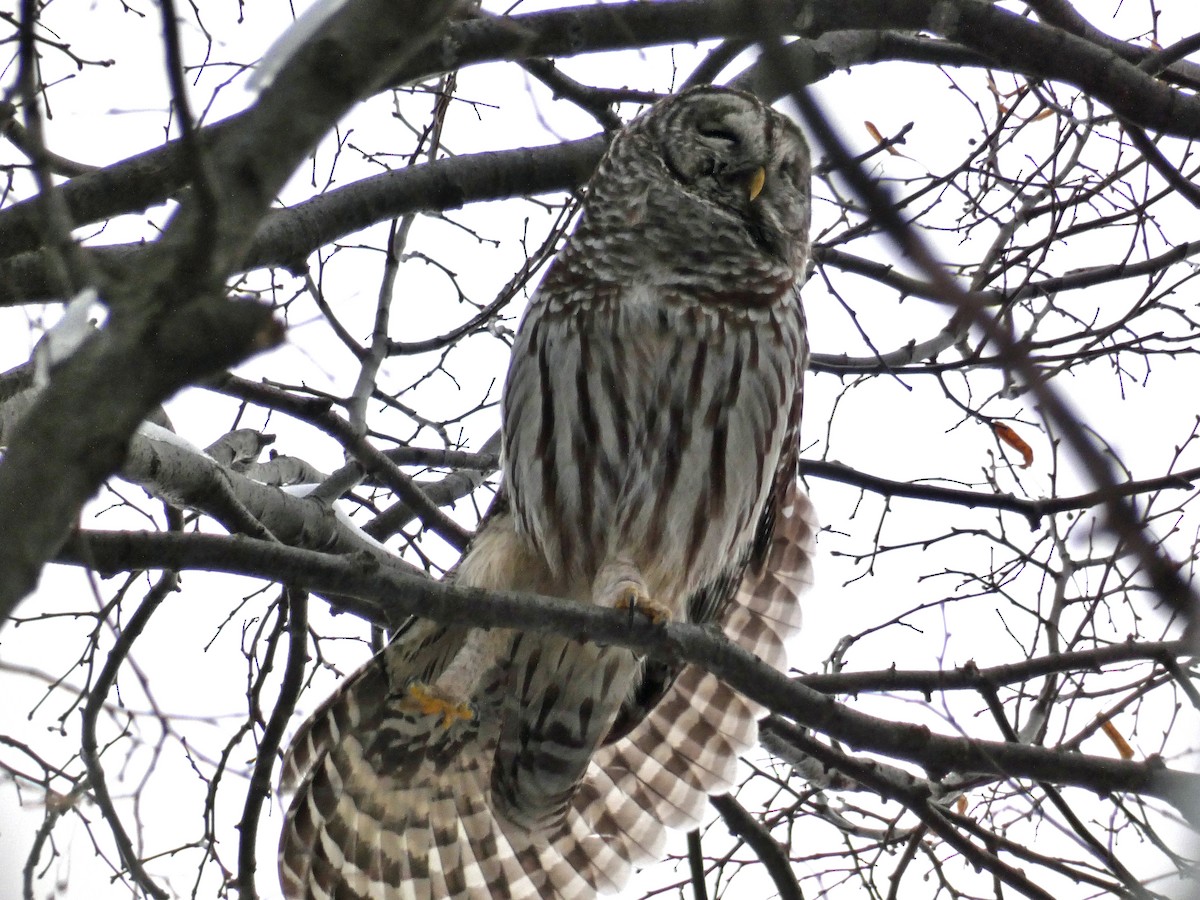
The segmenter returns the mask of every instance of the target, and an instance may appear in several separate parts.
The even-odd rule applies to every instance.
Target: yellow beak
[[[752,203],[759,195],[765,185],[766,177],[765,169],[760,166],[755,170],[750,179],[749,184],[749,199]]]

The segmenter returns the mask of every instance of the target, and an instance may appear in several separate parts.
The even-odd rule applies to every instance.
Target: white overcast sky
[[[146,3],[141,17],[110,1],[60,3],[47,9],[82,57],[116,59],[104,72],[88,70],[52,91],[51,148],[85,162],[106,165],[162,143],[168,92],[159,54],[156,10]],[[225,723],[243,714],[246,672],[234,626],[204,648],[229,611],[229,597],[254,590],[205,573],[186,573],[184,594],[168,599],[135,654],[162,709]],[[818,93],[858,151],[874,143],[861,123],[869,119],[886,135],[915,122],[902,158],[886,159],[889,175],[902,176],[955,164],[975,127],[972,109],[936,70],[866,65],[828,79]],[[952,430],[959,412],[939,402],[935,386],[877,379],[846,396],[837,421],[855,426],[834,436],[842,461],[895,479],[935,477],[950,463],[978,457],[977,471],[987,464],[985,441],[973,424]],[[446,132],[458,154],[584,137],[598,130],[590,118],[550,96],[512,65],[466,69],[460,78],[459,95],[498,107],[476,119],[465,107],[456,110]],[[842,586],[855,572],[846,561],[823,556],[818,567],[819,586],[806,602],[806,628],[793,647],[793,665],[816,671],[842,635],[861,626],[847,621],[851,609],[864,621],[882,620],[907,608],[921,570],[918,559],[884,563],[884,576]],[[1071,387],[1071,399],[1143,477],[1161,473],[1170,454],[1159,439],[1163,419],[1178,412],[1179,395],[1131,386],[1128,401],[1113,408],[1105,374],[1089,372]],[[974,658],[981,666],[1012,659],[1013,650],[991,616],[974,608],[952,608],[949,640],[940,627],[905,641],[866,642],[852,658],[856,668],[953,666]],[[293,321],[288,345],[239,369],[246,377],[304,378],[320,389],[346,393],[355,374],[345,352],[323,329]],[[140,794],[144,820],[165,832],[146,836],[154,847],[197,838],[199,788],[179,758],[164,756],[163,768]],[[50,754],[77,738],[54,736],[54,724],[72,700],[63,690],[35,709],[46,687],[36,679],[1,671],[0,733],[13,734]],[[213,59],[246,60],[260,56],[291,16],[284,0],[255,0],[241,8],[231,1],[204,7],[218,41]],[[90,622],[67,620],[51,628],[37,623],[0,631],[0,662],[58,674],[82,649]],[[35,794],[0,781],[0,898],[20,896],[21,869],[41,814]],[[461,308],[437,301],[447,287],[436,271],[411,267],[400,286],[396,337],[410,341],[433,335],[462,320]],[[69,897],[128,897],[122,885],[110,886],[82,826],[72,820],[54,831],[62,856],[38,889],[47,898],[56,876],[70,881]],[[564,60],[562,70],[584,82],[662,87],[672,64],[671,51]],[[486,297],[512,273],[521,249],[510,245],[477,261],[451,225],[423,223],[426,247],[458,241],[456,263],[464,288]],[[186,391],[167,405],[181,436],[204,447],[231,426],[231,405],[201,391]],[[817,352],[865,353],[853,323],[817,282],[804,291]],[[923,341],[943,326],[947,313],[931,303],[883,304],[867,327],[887,351],[896,334]],[[338,269],[339,309],[357,335],[367,335],[377,288],[376,265],[347,253],[334,266],[364,265],[361,282]],[[78,569],[51,569],[20,614],[93,608],[88,580]],[[25,361],[42,328],[59,315],[52,305],[42,313],[0,308],[0,372]],[[471,408],[504,368],[503,353],[495,341],[479,341],[476,371],[455,370],[462,384],[430,384],[453,407]],[[843,531],[873,529],[880,509],[869,502],[854,517],[856,492],[818,482],[814,489],[823,521]],[[342,457],[334,441],[275,417],[268,429],[281,435],[276,446],[329,471]],[[841,386],[829,377],[811,379],[807,400],[805,443],[825,441],[824,425]],[[280,811],[276,805],[261,828],[259,888],[264,899],[278,897],[272,865]],[[382,96],[343,123],[366,148],[381,144],[371,129],[396,127],[378,112],[391,102]],[[162,225],[169,211],[161,207],[109,226],[95,243],[121,242],[148,236],[147,220]],[[516,201],[465,211],[456,217],[486,232],[512,229]],[[1161,25],[1166,39],[1196,30],[1192,0],[1163,0]],[[205,120],[222,119],[253,99],[232,71]],[[1080,3],[1112,34],[1136,33],[1134,4],[1115,25],[1106,18],[1120,3]],[[328,141],[313,168],[298,173],[283,202],[310,197],[330,151]],[[1045,436],[1030,431],[1037,457],[1025,484],[1050,492]],[[225,860],[233,861],[238,790],[229,790],[222,810]],[[463,427],[475,447],[497,426],[495,410],[474,416]],[[192,732],[208,754],[218,753],[223,730],[198,721]],[[330,633],[362,634],[356,622],[323,616],[313,603],[318,626]],[[945,728],[941,709],[915,702],[906,707],[914,720]],[[195,867],[185,863],[169,886],[190,896]],[[704,49],[675,49],[675,60],[686,75]],[[937,248],[948,259],[969,258],[972,249],[941,241]],[[1086,483],[1070,470],[1056,473],[1068,494]],[[194,29],[188,36],[189,62],[198,63],[203,45]],[[345,642],[345,668],[366,653],[360,643]],[[959,513],[946,508],[928,525],[933,532]],[[881,258],[903,266],[886,243],[877,243]],[[645,877],[656,883],[672,878],[661,866]],[[208,100],[212,78],[195,94],[198,107]],[[402,382],[405,362],[396,361],[389,375]],[[117,482],[120,492],[136,499],[141,489]],[[306,709],[320,700],[320,688],[305,694]],[[120,527],[121,518],[109,514],[98,527]],[[94,501],[92,512],[113,504],[109,494]],[[134,769],[153,746],[135,748]],[[1087,751],[1112,754],[1099,738]],[[115,773],[122,759],[109,754],[105,765]],[[0,161],[15,161],[14,150],[4,145]],[[127,796],[138,786],[123,783],[115,789]],[[831,212],[817,204],[818,226]],[[261,424],[256,411],[246,424]]]

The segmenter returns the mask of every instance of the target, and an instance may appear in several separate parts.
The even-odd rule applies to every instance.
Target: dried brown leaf
[[[1135,755],[1133,749],[1110,720],[1106,720],[1100,725],[1106,735],[1113,743],[1122,759],[1127,760],[1132,759]]]
[[[993,426],[994,433],[1003,442],[1020,453],[1023,459],[1022,468],[1030,468],[1034,458],[1034,452],[1028,443],[1018,435],[1016,431],[1004,423],[996,422]]]
[[[886,140],[875,124],[869,120],[865,120],[864,124],[868,132],[877,143],[881,145],[885,143]],[[891,145],[885,147],[886,151],[892,155],[902,155]]]

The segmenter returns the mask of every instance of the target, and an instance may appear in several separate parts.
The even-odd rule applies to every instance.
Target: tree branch
[[[782,900],[803,900],[803,894],[793,873],[787,850],[731,795],[714,795],[709,798],[711,804],[719,813],[732,834],[744,840],[764,864]]]
[[[927,695],[946,690],[977,690],[984,687],[1023,682],[1044,676],[1072,671],[1097,671],[1109,664],[1138,661],[1154,661],[1166,666],[1178,659],[1192,659],[1195,654],[1188,641],[1139,642],[1131,639],[1123,643],[1081,651],[1054,653],[1016,663],[999,665],[982,669],[969,662],[952,670],[927,671],[888,669],[884,670],[800,675],[795,680],[823,693],[851,695],[867,692],[915,691]]]
[[[179,388],[279,342],[283,335],[266,305],[226,300],[225,283],[276,193],[325,132],[387,72],[393,71],[435,36],[448,9],[448,2],[364,0],[339,10],[322,30],[321,39],[303,47],[226,138],[205,153],[220,201],[217,217],[210,216],[202,197],[186,198],[160,238],[125,276],[102,286],[101,294],[112,310],[105,327],[60,365],[19,426],[0,465],[0,627],[35,584],[41,568],[63,542],[82,505],[121,464],[131,435],[148,413]]]
[[[937,778],[951,771],[988,773],[1005,778],[1025,778],[1099,791],[1141,793],[1170,803],[1192,822],[1200,825],[1200,775],[1169,769],[1158,759],[1136,762],[1060,752],[1048,748],[936,735],[926,727],[889,721],[860,713],[807,686],[791,680],[725,638],[701,626],[679,623],[660,625],[630,617],[628,613],[551,597],[459,587],[407,574],[396,565],[355,557],[336,557],[255,540],[195,534],[187,535],[86,531],[66,544],[56,561],[94,567],[102,573],[138,568],[195,568],[287,582],[314,592],[346,597],[344,608],[379,624],[395,628],[413,614],[444,623],[465,622],[482,629],[512,628],[534,633],[557,633],[600,643],[615,644],[674,663],[693,662],[763,706],[856,748],[916,762]]]
[[[274,765],[304,682],[308,639],[307,610],[308,598],[303,592],[287,589],[285,593],[287,612],[288,654],[277,701],[256,750],[255,761],[248,788],[242,817],[239,823],[239,844],[237,885],[240,900],[256,900],[255,875],[257,865],[255,851],[258,834],[258,825],[263,804],[271,795],[271,777]]]
[[[953,16],[943,15],[945,4],[929,0],[800,3],[789,0],[779,5],[784,18],[797,17],[807,39],[790,45],[788,52],[805,59],[794,67],[812,82],[853,64],[894,60],[920,60],[947,65],[991,65],[1036,77],[1064,81],[1092,94],[1132,122],[1180,136],[1200,136],[1200,99],[1180,93],[1091,41],[1038,24],[978,0],[956,0]],[[753,37],[757,29],[734,0],[676,0],[668,2],[592,6],[462,22],[453,25],[435,48],[417,55],[405,68],[402,78],[413,82],[457,68],[499,60],[556,57],[724,37]],[[145,209],[178,193],[190,174],[176,141],[72,181],[59,190],[77,225]],[[5,282],[24,285],[37,297],[54,296],[36,259],[14,254],[35,249],[41,241],[34,201],[25,201],[0,212],[0,245],[10,257],[0,269],[0,303],[6,299]],[[281,239],[287,247],[266,243],[250,254],[257,264],[294,267],[321,242]],[[585,181],[604,145],[600,135],[571,145],[592,144],[568,165],[584,169],[566,184],[549,172],[541,190],[569,190]],[[218,147],[246,128],[247,112],[195,132],[202,152]],[[752,88],[774,101],[781,93],[764,87],[764,78],[752,69],[734,84]],[[944,35],[944,42],[895,32],[930,30]],[[404,214],[393,207],[373,217],[372,222]],[[1128,44],[1130,58],[1144,59],[1145,49]],[[111,266],[128,261],[114,252],[107,261]],[[538,193],[536,185],[504,196]],[[315,220],[306,227],[325,228]]]
[[[861,472],[843,464],[821,460],[803,459],[801,465],[802,474],[863,488],[887,497],[900,497],[952,504],[972,508],[991,508],[1023,515],[1029,522],[1031,529],[1036,529],[1044,517],[1067,511],[1089,509],[1105,505],[1115,499],[1170,489],[1193,489],[1200,476],[1200,467],[1145,480],[1125,482],[1072,497],[1053,497],[1045,499],[1027,499],[1010,495],[970,491],[934,485],[893,480]]]
[[[96,731],[99,715],[135,640],[141,635],[151,616],[168,594],[178,589],[177,573],[167,569],[153,586],[121,632],[88,694],[82,715],[81,757],[87,769],[89,786],[95,800],[111,830],[123,864],[141,889],[159,900],[165,900],[169,895],[151,879],[145,870],[119,817],[107,788],[107,781],[100,761]]]
[[[821,147],[871,213],[881,229],[922,271],[926,278],[937,285],[945,303],[956,309],[956,315],[977,327],[996,348],[1011,372],[1027,386],[1049,421],[1053,423],[1105,499],[1108,526],[1124,545],[1123,550],[1137,560],[1154,590],[1163,603],[1190,621],[1197,612],[1195,592],[1149,534],[1129,503],[1124,503],[1111,460],[1096,446],[1091,434],[1082,426],[1079,417],[1047,379],[1046,373],[1032,362],[1025,348],[999,323],[989,316],[985,305],[975,293],[962,287],[936,260],[927,241],[900,216],[886,189],[866,174],[853,160],[837,133],[804,86],[803,73],[792,72],[781,45],[765,24],[762,42],[765,58],[775,65],[780,87],[790,86],[791,97]],[[990,17],[979,6],[997,12],[998,8],[968,0],[958,0],[957,10],[981,14],[979,19],[965,17],[948,30],[954,33],[980,26]]]

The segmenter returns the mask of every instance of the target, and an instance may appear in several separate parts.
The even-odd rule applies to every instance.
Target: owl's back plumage
[[[808,256],[809,162],[796,126],[747,94],[703,87],[662,101],[618,134],[589,186],[581,220],[540,284],[518,332],[504,394],[503,481],[499,495],[454,575],[465,586],[537,592],[605,606],[633,606],[659,619],[718,623],[730,638],[776,667],[786,664],[783,642],[800,624],[796,597],[808,582],[815,524],[811,506],[796,484],[797,444],[807,346],[797,292]],[[280,842],[281,876],[288,898],[588,897],[621,889],[633,869],[660,858],[667,828],[698,826],[708,795],[732,789],[738,757],[755,744],[758,708],[695,666],[678,672],[625,650],[554,636],[478,630],[418,620],[337,691],[302,728],[285,763],[285,782],[299,785]]]

